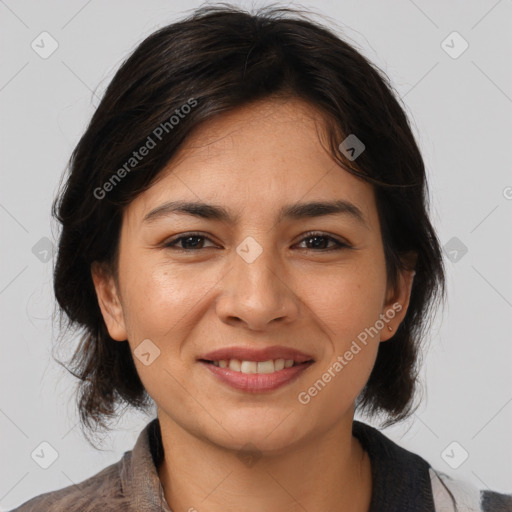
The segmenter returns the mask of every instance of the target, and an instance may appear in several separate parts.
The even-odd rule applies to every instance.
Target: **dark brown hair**
[[[371,415],[385,413],[388,425],[408,417],[413,409],[420,351],[430,313],[439,296],[444,299],[444,269],[439,243],[428,216],[428,195],[424,163],[405,114],[386,75],[334,32],[293,9],[270,5],[251,14],[233,6],[223,4],[197,9],[187,18],[164,27],[147,37],[120,67],[105,92],[87,128],[72,154],[64,185],[53,205],[53,214],[62,226],[54,275],[54,292],[67,327],[79,330],[81,338],[68,370],[79,379],[77,390],[81,424],[94,432],[99,427],[109,429],[103,421],[116,415],[116,406],[122,404],[146,411],[152,403],[136,371],[128,342],[114,342],[110,337],[100,311],[91,276],[91,263],[106,262],[116,273],[117,251],[123,208],[150,185],[190,135],[203,121],[251,102],[277,96],[300,98],[322,113],[329,137],[329,152],[348,171],[374,185],[389,280],[394,284],[408,254],[417,254],[415,277],[408,311],[392,340],[380,344],[375,367],[357,402],[358,409]],[[338,148],[345,137],[354,133],[366,147],[355,161]],[[131,161],[134,152],[154,138],[158,126],[163,143],[156,144],[141,161]],[[183,105],[194,103],[184,116]]]

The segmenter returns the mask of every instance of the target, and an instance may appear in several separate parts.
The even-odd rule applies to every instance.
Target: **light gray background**
[[[427,459],[435,468],[484,488],[512,493],[512,391],[511,358],[512,278],[512,183],[510,142],[512,115],[511,51],[512,47],[512,4],[511,0],[453,1],[322,1],[301,3],[331,17],[358,48],[387,73],[405,103],[428,169],[432,199],[432,217],[443,246],[455,236],[469,251],[446,254],[449,303],[432,328],[422,374],[425,383],[424,403],[409,422],[383,431],[390,438]],[[97,0],[26,1],[0,0],[1,68],[0,72],[1,154],[0,222],[2,233],[0,284],[2,335],[0,425],[0,508],[10,509],[36,495],[82,481],[118,459],[132,447],[140,431],[151,418],[127,412],[100,452],[92,450],[81,436],[73,401],[74,379],[52,360],[51,350],[58,331],[52,323],[52,260],[45,262],[45,236],[55,242],[57,233],[50,221],[50,205],[66,163],[115,70],[140,41],[157,28],[173,21],[201,2],[152,0],[101,2]],[[30,454],[45,440],[58,451],[58,459],[46,470],[35,463]],[[40,57],[30,45],[44,30],[50,33],[60,46],[47,60]],[[459,50],[462,42],[449,35],[456,30],[470,45],[457,59],[447,54],[445,44]],[[446,463],[459,461],[465,449],[470,457],[455,470]],[[455,440],[458,444],[443,458],[441,454]],[[75,344],[70,340],[68,355]]]

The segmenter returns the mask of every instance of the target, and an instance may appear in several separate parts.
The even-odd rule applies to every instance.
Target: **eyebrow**
[[[301,219],[332,215],[342,215],[351,217],[363,226],[368,229],[369,227],[362,212],[357,206],[350,202],[345,200],[335,200],[326,202],[320,201],[301,203],[295,203],[286,205],[279,210],[277,217],[278,222],[287,219],[301,220]],[[184,214],[210,220],[216,220],[234,224],[240,216],[231,214],[228,210],[221,206],[200,202],[178,201],[171,201],[163,204],[150,211],[143,219],[143,223],[151,223],[161,218],[167,217],[173,214]]]

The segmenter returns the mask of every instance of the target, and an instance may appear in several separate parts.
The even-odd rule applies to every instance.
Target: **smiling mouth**
[[[246,374],[267,374],[277,372],[287,368],[312,364],[315,360],[309,360],[301,363],[297,362],[292,359],[272,359],[265,361],[254,361],[234,359],[226,359],[214,361],[210,360],[201,359],[199,361],[219,367]]]

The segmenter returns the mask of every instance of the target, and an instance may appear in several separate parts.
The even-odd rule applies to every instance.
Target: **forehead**
[[[252,217],[256,211],[260,218],[267,214],[272,215],[282,211],[282,206],[300,201],[346,200],[356,204],[369,220],[376,215],[372,186],[349,173],[333,160],[327,149],[327,142],[322,115],[312,106],[298,99],[278,100],[274,99],[257,102],[217,116],[199,125],[172,160],[160,173],[155,183],[132,202],[128,209],[128,216],[139,222],[154,208],[165,201],[180,200],[221,203],[236,214],[246,210]]]

